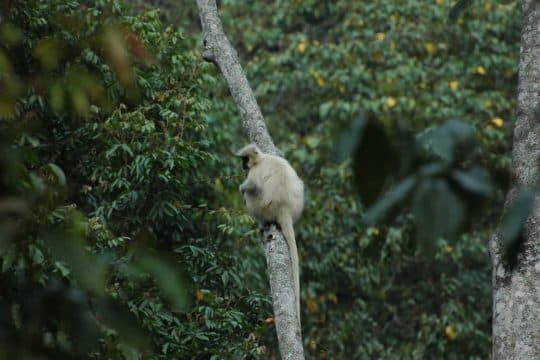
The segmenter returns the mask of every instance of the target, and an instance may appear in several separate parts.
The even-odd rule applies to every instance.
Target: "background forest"
[[[135,1],[128,5],[115,0],[3,0],[0,5],[0,358],[107,358],[206,359],[278,358],[263,249],[255,222],[246,214],[237,189],[244,175],[234,152],[248,141],[240,130],[238,112],[219,71],[201,59],[199,22],[195,1]],[[491,274],[487,243],[501,212],[508,183],[519,45],[520,11],[516,1],[477,1],[452,19],[450,0],[354,1],[250,1],[222,0],[219,12],[226,31],[243,64],[274,140],[306,183],[306,210],[296,227],[301,269],[302,326],[306,356],[321,359],[488,359],[491,343]],[[383,142],[369,147],[368,160],[349,157],[356,119],[372,116],[391,136],[396,123],[418,139],[456,119],[473,127],[476,146],[465,149],[464,164],[482,166],[490,175],[489,197],[476,196],[466,208],[434,193],[424,199],[463,218],[462,234],[435,239],[417,230],[412,220],[415,205],[399,207],[387,222],[365,225],[366,201],[362,196],[370,178],[381,180],[380,167],[393,169]],[[417,238],[431,238],[428,247]]]

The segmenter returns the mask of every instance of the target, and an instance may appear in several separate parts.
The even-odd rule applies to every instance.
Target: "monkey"
[[[300,295],[298,255],[293,224],[301,215],[304,205],[304,184],[288,161],[281,157],[264,153],[254,144],[249,144],[237,152],[237,156],[241,156],[243,169],[249,171],[246,180],[240,185],[239,189],[248,212],[259,222],[263,229],[276,222],[282,232],[288,244],[291,261],[291,270],[293,287],[295,291],[297,314],[300,320]]]

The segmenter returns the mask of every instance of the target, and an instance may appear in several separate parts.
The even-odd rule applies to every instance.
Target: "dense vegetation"
[[[138,12],[115,1],[24,0],[0,3],[0,182],[0,245],[1,267],[0,355],[11,358],[18,354],[49,357],[90,355],[95,358],[261,358],[278,356],[263,254],[256,225],[244,212],[237,188],[243,174],[232,152],[247,141],[239,129],[239,116],[218,71],[200,58],[195,4],[170,3],[167,12]],[[220,8],[226,30],[242,60],[275,141],[306,182],[306,210],[297,227],[301,266],[303,341],[310,358],[373,358],[485,358],[489,355],[491,302],[487,239],[502,207],[502,196],[507,184],[519,38],[516,2],[476,2],[453,23],[448,20],[450,1],[353,2],[279,1],[264,3],[229,0]],[[465,160],[489,169],[495,190],[480,213],[457,240],[437,239],[432,252],[419,251],[416,230],[407,206],[383,225],[364,225],[365,204],[357,194],[358,173],[376,171],[335,155],[340,134],[366,113],[388,130],[399,122],[419,138],[447,120],[458,119],[473,126],[480,145],[473,147],[474,157]]]

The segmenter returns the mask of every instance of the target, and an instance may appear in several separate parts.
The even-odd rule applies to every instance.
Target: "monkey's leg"
[[[261,228],[261,232],[268,231],[273,224],[278,230],[279,231],[281,231],[281,227],[279,223],[276,221],[269,221],[264,223]]]

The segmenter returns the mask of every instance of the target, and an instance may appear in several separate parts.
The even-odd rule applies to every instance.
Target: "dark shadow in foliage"
[[[391,177],[398,165],[398,157],[395,145],[392,138],[388,134],[386,129],[377,121],[362,115],[353,121],[349,129],[341,134],[336,146],[336,151],[338,160],[342,160],[350,154],[354,154],[353,159],[353,165],[354,175],[357,180],[356,185],[361,198],[365,205],[371,205],[381,193],[389,177]],[[379,144],[385,144],[385,146],[379,146]]]

